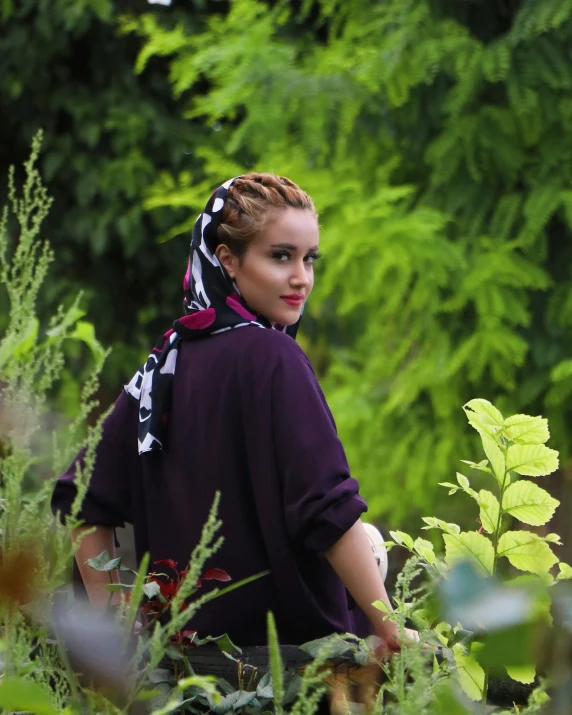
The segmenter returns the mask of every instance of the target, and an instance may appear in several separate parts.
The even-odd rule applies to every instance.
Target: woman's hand
[[[420,641],[419,633],[416,630],[405,628],[402,633],[393,622],[386,620],[382,626],[377,626],[374,630],[374,634],[381,639],[381,643],[374,649],[374,656],[384,659],[393,653],[400,651],[402,647],[406,647]]]

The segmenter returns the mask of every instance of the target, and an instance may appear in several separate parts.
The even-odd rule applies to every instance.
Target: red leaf
[[[177,592],[180,585],[171,579],[167,583],[158,578],[151,578],[149,582],[155,582],[159,584],[161,594],[164,598],[168,600],[172,598]]]
[[[171,559],[164,559],[160,560],[154,561],[154,564],[169,567],[175,570],[177,570],[178,563],[175,561]]]
[[[167,584],[161,583],[160,585],[161,593],[167,600],[175,596],[178,590],[178,584],[171,580]]]
[[[215,568],[208,571],[202,575],[201,579],[206,580],[215,580],[223,582],[227,582],[232,580],[228,573],[221,569]]]
[[[188,640],[191,642],[193,641],[195,637],[197,632],[192,630],[184,630],[180,632],[180,637],[184,640]]]

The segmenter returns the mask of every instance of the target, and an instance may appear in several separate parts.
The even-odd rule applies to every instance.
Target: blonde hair
[[[269,173],[258,173],[252,172],[237,179],[231,184],[222,210],[221,221],[217,229],[217,237],[220,243],[225,244],[239,259],[243,257],[250,243],[261,234],[271,221],[276,219],[278,213],[288,207],[309,210],[317,217],[317,213],[312,200],[309,195],[288,178]]]

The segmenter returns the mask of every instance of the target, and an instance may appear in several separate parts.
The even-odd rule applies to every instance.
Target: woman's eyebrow
[[[278,243],[276,244],[272,244],[271,248],[278,248],[292,251],[296,251],[299,247],[295,245],[290,243]],[[319,250],[319,246],[315,246],[311,248],[310,247],[309,251],[313,251],[315,252]]]

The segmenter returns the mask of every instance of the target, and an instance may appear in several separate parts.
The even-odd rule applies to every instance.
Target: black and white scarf
[[[182,340],[195,340],[236,328],[252,325],[262,328],[274,328],[267,319],[254,313],[246,304],[237,287],[217,258],[215,251],[219,243],[217,232],[223,207],[231,185],[238,176],[223,183],[211,196],[204,210],[199,216],[193,228],[188,268],[183,281],[185,315],[175,321],[173,327],[162,336],[145,363],[136,373],[124,389],[139,405],[138,448],[139,454],[161,450],[164,444],[179,346]],[[274,326],[295,338],[299,322],[288,327]]]

